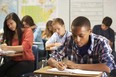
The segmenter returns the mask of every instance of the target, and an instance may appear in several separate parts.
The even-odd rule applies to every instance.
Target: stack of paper
[[[56,68],[51,68],[53,69],[49,69],[46,71],[53,72],[60,72],[65,73],[63,72],[68,73],[83,74],[96,74],[94,75],[98,74],[101,74],[103,72],[99,71],[91,71],[78,69],[66,69],[62,71],[61,71]]]

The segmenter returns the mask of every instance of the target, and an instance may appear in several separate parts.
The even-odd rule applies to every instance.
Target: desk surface
[[[98,75],[88,74],[77,74],[67,73],[55,72],[49,72],[46,70],[51,68],[53,67],[47,66],[46,67],[39,69],[33,72],[36,74],[43,74],[54,75],[67,76],[80,77],[101,77],[101,75],[102,73]]]
[[[21,53],[15,53],[17,54],[13,54],[1,55],[0,56],[6,56],[10,57],[21,56],[23,54]]]

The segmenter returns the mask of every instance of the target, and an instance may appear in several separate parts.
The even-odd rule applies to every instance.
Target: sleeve
[[[102,56],[101,57],[101,62],[106,64],[110,69],[110,70],[114,70],[112,69],[116,68],[116,66],[113,58],[114,58],[112,54],[111,55],[112,50],[109,44],[108,45],[108,41],[103,40],[105,41],[102,42],[100,47],[104,47],[100,49],[102,50],[101,53]]]
[[[37,42],[42,42],[41,31],[41,29],[37,27],[35,30],[34,35],[34,41]]]
[[[97,25],[95,25],[92,30],[93,33],[96,34],[97,34]]]
[[[29,50],[32,48],[33,42],[33,33],[31,29],[30,28],[26,30],[25,30],[23,34],[23,40],[22,44],[23,48],[24,51]]]
[[[65,45],[61,45],[63,46],[60,46],[57,50],[53,51],[53,53],[49,56],[55,59],[57,61],[62,61],[62,60],[65,56],[65,47],[66,49]]]
[[[46,43],[46,45],[49,44],[55,43],[57,40],[57,33],[54,33],[49,39]]]
[[[114,44],[115,40],[115,33],[111,28],[110,31],[110,42],[111,40]]]
[[[38,26],[35,30],[34,35],[34,42],[41,42],[41,44],[38,44],[38,48],[42,50],[44,49],[44,47],[41,35],[41,30]]]
[[[70,32],[68,32],[67,37],[71,36],[73,34]]]

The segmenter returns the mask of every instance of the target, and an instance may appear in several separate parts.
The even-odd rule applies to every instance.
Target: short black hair
[[[107,17],[104,18],[102,22],[102,24],[106,25],[106,26],[110,27],[112,23],[112,19],[111,18],[107,16]]]
[[[84,26],[88,28],[86,29],[90,29],[91,27],[91,25],[89,19],[83,16],[80,16],[76,18],[73,20],[71,27],[73,32],[73,29],[80,26],[80,27]],[[73,27],[75,28],[72,28]]]

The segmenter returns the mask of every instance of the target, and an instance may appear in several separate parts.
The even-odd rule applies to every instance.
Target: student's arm
[[[7,46],[7,44],[2,44],[0,47],[2,50],[7,50],[5,51],[10,50],[17,51],[18,52],[22,52],[23,50],[23,49],[22,45],[18,46]]]
[[[111,29],[109,29],[110,31],[109,30],[110,34],[110,38],[109,41],[110,39],[109,43],[112,48],[115,42],[115,32]]]
[[[66,67],[73,69],[77,68],[78,69],[89,70],[98,71],[102,71],[110,73],[108,72],[110,72],[110,68],[104,64],[77,64],[71,61],[66,61],[68,62],[64,62]],[[58,65],[59,61],[58,63],[55,59],[51,58],[48,60],[48,63],[50,66],[58,68],[59,67],[60,69],[58,70],[61,70],[65,67],[61,66]]]
[[[38,26],[34,25],[30,27],[32,30],[36,28]]]
[[[53,43],[52,44],[48,44],[47,43],[46,48],[58,47],[62,45],[61,43]]]
[[[101,71],[108,72],[109,73],[110,72],[110,68],[105,64],[101,63],[102,64],[77,64],[73,62],[68,60],[68,61],[65,62],[68,68],[76,69],[74,68],[86,70]]]
[[[107,65],[103,64],[76,64],[76,67],[79,69],[89,70],[102,71],[109,73],[110,73],[110,69]]]
[[[46,43],[46,48],[50,49],[48,48],[53,47],[54,47],[57,40],[56,41],[57,37],[57,33],[54,33],[49,39]]]

